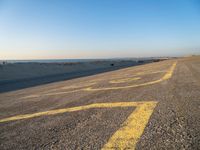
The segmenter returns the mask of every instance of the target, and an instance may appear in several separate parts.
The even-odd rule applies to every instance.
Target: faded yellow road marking
[[[83,91],[83,89],[78,89],[76,90],[70,91],[56,92],[48,93],[37,95],[31,95],[20,98],[22,99],[31,98],[35,98],[39,97],[46,96],[58,95],[70,93],[81,91]]]
[[[127,86],[110,87],[106,88],[107,87],[103,88],[94,88],[90,87],[83,89],[86,91],[96,91],[109,90],[113,90],[124,89],[138,87],[149,85],[155,84],[163,81],[166,80],[170,79],[176,66],[177,62],[173,63],[173,64],[167,72],[163,77],[157,80],[144,83],[131,85]]]
[[[75,92],[84,91],[96,91],[109,90],[113,90],[124,89],[138,87],[149,85],[155,84],[171,78],[171,77],[176,66],[177,62],[175,62],[166,73],[162,78],[157,80],[144,83],[131,85],[127,86],[110,87],[100,88],[91,88],[93,87],[83,88],[79,89],[70,91],[56,92],[48,93],[37,95],[31,95],[20,98],[22,99],[31,98],[35,98],[43,96],[47,96],[56,95],[66,94]],[[154,71],[156,72],[151,72],[153,73],[157,73],[162,71]],[[89,86],[91,85],[85,85],[85,87]],[[138,72],[137,76],[139,74]]]
[[[113,80],[109,81],[109,83],[121,83],[133,81],[141,79],[140,77],[136,77],[132,78],[127,78],[123,79]]]
[[[95,82],[90,82],[92,83],[88,83],[84,84],[83,82],[83,85],[77,85],[65,86],[60,89],[68,89],[81,88],[94,85],[97,83]]]
[[[152,71],[150,72],[140,72],[136,73],[136,75],[140,75],[153,74],[162,73],[167,71]]]
[[[19,115],[3,119],[0,120],[0,123],[19,120],[26,119],[28,119],[43,116],[54,115],[68,112],[72,112],[90,109],[93,108],[103,108],[124,107],[136,107],[136,108],[122,125],[120,129],[115,132],[104,146],[102,149],[104,150],[111,149],[134,149],[138,141],[144,130],[145,126],[146,126],[151,115],[157,103],[156,101],[144,101],[142,102],[125,102],[105,103],[99,103],[91,104],[83,106],[79,106],[70,108],[66,108],[62,109],[52,110],[41,112],[31,114]]]
[[[74,85],[62,87],[61,89],[69,89],[80,88],[82,89],[78,89],[70,91],[55,92],[57,89],[47,91],[44,93],[39,94],[35,94],[22,97],[21,99],[34,98],[40,97],[42,96],[46,96],[57,95],[70,93],[77,92],[83,90],[83,87],[87,87],[93,85],[97,84],[95,83],[97,82],[91,82],[93,83],[89,83],[84,85],[77,86],[79,85]],[[46,93],[47,92],[52,92],[50,93]]]

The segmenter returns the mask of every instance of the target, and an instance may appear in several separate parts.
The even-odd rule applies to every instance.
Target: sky
[[[59,59],[110,58],[143,57],[172,56],[182,56],[196,54],[200,54],[200,0],[62,0],[0,0],[0,59]]]

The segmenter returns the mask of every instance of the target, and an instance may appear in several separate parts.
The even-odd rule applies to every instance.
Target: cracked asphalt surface
[[[16,116],[66,108],[72,108],[78,106],[82,106],[90,104],[102,103],[154,101],[158,102],[146,125],[142,134],[139,138],[134,148],[139,150],[148,149],[153,149],[157,150],[164,149],[170,150],[177,149],[199,150],[200,144],[200,57],[188,57],[185,58],[170,60],[122,69],[105,73],[64,81],[24,89],[0,94],[0,120],[11,117]],[[0,149],[101,149],[109,140],[115,132],[119,130],[132,112],[136,111],[136,108],[126,107],[116,107],[114,108],[95,108],[72,112],[61,113],[53,115],[43,115],[26,119],[15,120],[4,122],[0,122]],[[91,87],[96,89],[101,88],[120,87],[146,83],[160,79],[165,75],[174,62],[178,62],[170,78],[155,84],[122,89],[93,91],[82,90]],[[109,82],[113,80],[121,82]],[[130,80],[136,77],[136,80]]]

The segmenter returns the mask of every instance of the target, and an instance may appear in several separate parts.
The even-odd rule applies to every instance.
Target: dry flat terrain
[[[194,150],[199,149],[200,145],[200,57],[189,57],[187,58],[177,59],[137,66],[96,75],[58,82],[0,94],[0,149],[102,149],[167,149],[171,150],[176,149],[190,149]]]

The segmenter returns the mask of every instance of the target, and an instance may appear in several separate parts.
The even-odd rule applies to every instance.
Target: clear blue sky
[[[102,58],[125,57],[170,56],[177,56],[193,54],[200,54],[200,0],[111,0],[34,0],[0,0],[0,59],[33,59],[76,58]]]

